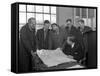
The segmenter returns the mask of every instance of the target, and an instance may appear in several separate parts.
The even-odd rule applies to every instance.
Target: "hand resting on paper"
[[[68,58],[73,59],[74,57],[70,55],[68,55]]]
[[[35,51],[34,53],[32,49],[31,51],[31,55],[34,57],[37,53]]]
[[[61,48],[57,48],[56,50],[63,50]]]

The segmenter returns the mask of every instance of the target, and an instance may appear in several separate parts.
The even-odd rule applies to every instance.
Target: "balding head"
[[[36,25],[36,19],[32,17],[28,19],[28,24],[30,28],[34,29]]]
[[[31,23],[33,19],[34,20],[36,21],[36,19],[32,17],[28,19],[28,23]]]

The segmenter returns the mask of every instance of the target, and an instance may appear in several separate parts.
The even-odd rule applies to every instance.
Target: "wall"
[[[61,25],[60,26],[64,24],[65,24],[66,19],[71,18],[73,21],[74,17],[74,9],[70,7],[57,7],[57,24]]]

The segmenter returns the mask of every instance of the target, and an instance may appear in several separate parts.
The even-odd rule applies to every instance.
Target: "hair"
[[[80,19],[82,20],[78,20],[78,22],[84,23],[84,20]]]
[[[35,20],[36,19],[32,17],[28,19],[28,23],[30,23],[31,20]]]
[[[49,23],[50,23],[49,20],[45,20],[44,23],[44,24]]]
[[[56,25],[59,29],[59,25],[58,25],[55,23],[51,24],[52,29],[54,24],[55,26]]]
[[[73,21],[71,19],[67,19],[66,22],[70,21],[71,22]]]

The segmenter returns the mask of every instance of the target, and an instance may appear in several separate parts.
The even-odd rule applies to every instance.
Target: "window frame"
[[[19,21],[19,26],[22,25],[24,26],[27,22],[28,18],[27,20],[28,17],[27,14],[30,13],[34,14],[34,18],[36,18],[36,14],[43,14],[43,23],[44,21],[44,16],[45,14],[50,15],[50,24],[51,22],[51,16],[54,15],[57,17],[57,7],[55,6],[43,5],[34,5],[34,4],[30,6],[34,6],[34,12],[30,11],[28,11],[27,8],[28,4],[24,4],[25,6],[26,11],[25,9],[25,11],[20,11],[19,9],[19,14],[22,13],[26,13],[26,23],[20,23]],[[43,12],[36,12],[36,6],[42,6]],[[49,13],[44,12],[44,6],[49,6]],[[51,7],[56,7],[56,13],[51,13]],[[37,23],[36,21],[36,25],[42,25],[44,24]],[[20,8],[20,5],[24,5],[23,4],[19,4],[19,6]],[[55,24],[57,22],[57,18],[56,20]]]
[[[74,8],[74,24],[76,24],[76,18],[79,17],[79,19],[84,19],[84,17],[82,17],[82,9],[86,9],[86,26],[90,25],[89,24],[89,21],[87,20],[92,19],[87,16],[89,16],[88,12],[89,14],[89,9],[93,9],[94,11],[94,15],[95,23],[92,24],[91,22],[92,25],[88,26],[92,28],[95,27],[96,27],[96,12],[95,14],[96,9],[94,8],[80,8],[82,7],[79,8],[80,12],[79,11],[80,15],[78,16],[75,14],[77,13],[76,10],[78,8]]]

